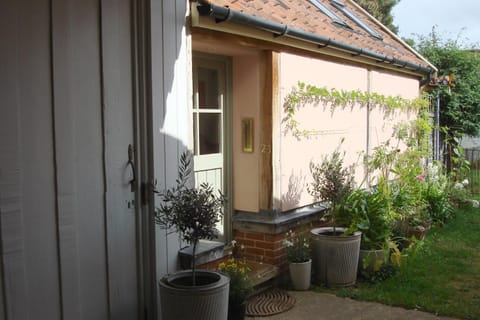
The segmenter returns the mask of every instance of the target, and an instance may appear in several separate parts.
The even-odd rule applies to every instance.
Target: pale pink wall
[[[407,99],[412,99],[419,96],[419,84],[418,80],[412,79],[407,77],[403,77],[387,72],[371,71],[371,91],[388,96],[400,96]],[[413,115],[405,113],[397,112],[393,115],[389,117],[385,117],[383,113],[377,109],[378,110],[372,110],[370,116],[370,133],[371,149],[392,137],[394,124],[399,122],[411,120]]]
[[[232,84],[233,116],[233,178],[234,210],[258,212],[259,208],[258,192],[260,175],[259,170],[259,149],[260,119],[259,115],[261,106],[260,79],[260,60],[258,54],[251,54],[247,55],[233,56]],[[246,153],[242,151],[241,128],[241,120],[244,118],[254,118],[254,149],[253,153]]]
[[[341,149],[346,151],[345,165],[355,165],[357,183],[362,182],[365,174],[361,155],[365,155],[367,144],[367,108],[357,106],[343,110],[337,108],[332,114],[327,106],[314,106],[310,105],[299,109],[296,113],[295,119],[299,121],[302,129],[319,129],[319,134],[306,138],[301,136],[300,140],[292,136],[291,132],[285,132],[283,124],[279,151],[280,155],[280,177],[274,177],[274,183],[279,183],[280,196],[282,204],[282,211],[310,204],[313,200],[307,191],[306,185],[311,181],[309,167],[310,160],[320,162],[323,155],[331,153],[339,145],[340,141],[344,139]],[[299,81],[321,87],[334,88],[340,90],[356,90],[367,91],[369,71],[365,68],[282,53],[280,57],[280,78],[281,104]],[[398,75],[371,71],[371,91],[387,95],[401,95],[408,99],[418,96],[418,80]],[[370,132],[376,133],[370,140],[372,148],[391,136],[391,124],[404,116],[386,121],[377,111],[372,111],[371,116]]]

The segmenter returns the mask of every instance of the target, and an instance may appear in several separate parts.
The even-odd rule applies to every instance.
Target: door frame
[[[224,194],[227,198],[227,201],[224,207],[224,214],[223,218],[224,228],[224,237],[225,243],[229,243],[233,238],[233,196],[233,110],[232,87],[232,58],[228,56],[208,54],[203,52],[193,51],[192,54],[192,69],[193,69],[196,59],[207,60],[224,64],[225,89],[224,106],[223,115],[224,113],[223,126],[223,139],[222,143],[223,153],[223,190]],[[193,84],[193,78],[194,72],[192,71],[192,93],[191,98],[193,102],[195,94]],[[193,127],[193,117],[191,117],[192,125],[192,150],[193,148]],[[192,106],[191,114],[193,114],[193,103]]]
[[[132,48],[133,118],[133,130],[135,151],[134,155],[136,181],[135,190],[135,208],[137,219],[137,246],[138,296],[141,318],[147,320],[157,320],[157,301],[155,241],[155,227],[154,218],[155,206],[153,198],[153,157],[152,153],[153,144],[151,134],[152,130],[150,120],[152,116],[152,104],[151,100],[152,84],[151,80],[152,60],[150,56],[151,40],[149,36],[151,34],[150,17],[152,13],[148,0],[132,1]]]

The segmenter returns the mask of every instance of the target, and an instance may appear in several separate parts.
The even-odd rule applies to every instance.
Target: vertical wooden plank
[[[6,310],[6,306],[4,290],[4,284],[3,277],[4,279],[3,263],[3,259],[0,258],[0,319],[4,320],[7,319]],[[0,221],[0,230],[2,230],[1,222],[1,218]],[[0,196],[1,198],[1,194],[0,192]],[[1,216],[1,211],[0,214]]]
[[[22,25],[20,37],[22,41],[19,57],[21,62],[20,73],[21,99],[21,148],[23,175],[22,179],[23,199],[26,264],[29,298],[30,302],[29,316],[41,319],[60,319],[60,308],[56,222],[53,135],[52,129],[51,64],[50,31],[50,4],[48,0],[23,2],[21,9],[24,21],[30,22]]]
[[[134,170],[138,169],[138,165],[133,158],[133,165],[128,165],[128,145],[134,147],[133,136],[133,112],[132,79],[131,5],[130,0],[107,0],[102,2],[102,59],[104,98],[104,124],[105,146],[106,194],[108,269],[110,312],[112,319],[133,319],[140,318],[140,309],[138,303],[139,284],[137,280],[138,273],[137,266],[138,259],[137,252],[137,235],[136,230],[137,220],[135,198],[135,193],[131,189],[129,182],[133,178]]]
[[[275,96],[273,96],[273,88],[278,86],[278,55],[274,52],[269,51],[262,53],[261,71],[263,87],[263,93],[261,110],[260,114],[261,120],[261,126],[262,130],[260,135],[261,161],[260,169],[261,171],[261,176],[259,192],[259,209],[268,211],[273,209],[273,199],[272,195],[273,189],[272,152],[272,132],[273,128],[272,119],[272,106],[274,102]]]
[[[188,93],[191,86],[189,72],[188,44],[186,40],[185,17],[187,10],[188,1],[152,0],[150,4],[151,32],[151,58],[150,65],[151,69],[152,119],[151,127],[153,158],[153,175],[152,179],[159,190],[176,183],[179,154],[187,147],[191,129],[190,110],[189,106],[190,100]],[[156,271],[157,279],[178,269],[177,253],[181,245],[177,234],[156,228],[156,254],[157,258]]]
[[[57,177],[58,228],[60,243],[60,250],[64,319],[107,319],[109,306],[107,296],[106,254],[104,213],[104,183],[102,133],[101,91],[100,74],[99,4],[97,0],[76,1],[72,0],[52,0],[53,38],[54,104]]]
[[[272,88],[272,157],[271,161],[272,165],[272,210],[281,210],[282,205],[281,182],[282,177],[281,162],[282,121],[282,104],[280,100],[280,72],[279,74],[280,66],[280,54],[277,52],[272,52],[272,61],[271,65],[272,71],[272,82],[271,80]]]
[[[0,59],[6,68],[0,72],[0,83],[2,107],[0,143],[0,215],[3,273],[4,279],[2,288],[5,294],[6,308],[3,313],[7,319],[26,319],[35,317],[41,319],[60,319],[59,280],[58,276],[54,178],[50,74],[50,13],[49,0],[41,1],[6,1],[1,3],[0,12],[2,47],[0,51]]]
[[[21,187],[20,146],[20,109],[18,60],[17,56],[19,41],[17,22],[19,18],[19,4],[15,1],[2,1],[0,5],[0,32],[1,38],[9,41],[0,41],[0,58],[2,62],[2,70],[0,74],[0,97],[1,101],[0,134],[0,145],[2,152],[0,152],[0,215],[1,261],[3,270],[2,277],[2,301],[5,301],[5,309],[2,315],[7,319],[18,319],[23,320],[28,318],[28,304],[24,307],[21,303],[28,301],[24,251],[22,199]]]
[[[193,137],[192,126],[193,122],[192,115],[192,84],[192,58],[191,37],[187,35],[190,24],[187,23],[187,14],[189,10],[190,1],[174,0],[175,9],[176,49],[177,53],[174,73],[176,88],[176,96],[177,119],[178,137],[183,147],[181,151],[185,148],[193,149]]]
[[[152,126],[154,161],[154,179],[157,183],[157,188],[162,189],[175,183],[178,165],[179,155],[186,147],[186,137],[189,131],[187,96],[187,68],[185,55],[187,51],[185,47],[185,25],[186,1],[171,1],[153,0],[151,5],[152,59],[151,63],[152,73],[152,107],[153,121]],[[167,273],[176,271],[178,267],[177,260],[177,252],[180,247],[177,235],[169,233],[157,227],[156,236],[157,276],[161,277]]]
[[[165,119],[165,111],[163,77],[165,64],[163,54],[164,39],[163,18],[163,0],[151,0],[150,14],[151,26],[150,24],[151,40],[151,61],[148,62],[151,69],[151,101],[152,111],[151,122],[152,132],[151,130],[152,140],[149,149],[153,151],[153,174],[152,181],[158,189],[162,189],[166,187],[165,178],[166,162],[164,157],[165,151],[165,137],[161,131],[164,125]],[[156,226],[155,235],[156,274],[159,279],[168,272],[167,268],[169,257],[167,251],[167,235],[166,231]],[[158,196],[153,199],[158,206]]]
[[[165,135],[165,152],[164,156],[166,161],[165,174],[165,181],[167,185],[171,185],[175,183],[177,176],[177,170],[179,155],[183,146],[179,136],[180,126],[186,126],[179,123],[179,113],[184,106],[177,105],[177,95],[179,94],[177,80],[178,74],[175,74],[175,67],[177,64],[179,46],[179,38],[180,36],[177,24],[176,1],[167,1],[163,0],[163,42],[164,40],[163,50],[164,68],[163,73],[163,89],[166,94],[164,97],[165,110],[163,128],[162,130]],[[173,267],[173,263],[169,265],[170,269]],[[175,170],[169,170],[169,168],[175,168]],[[171,248],[175,250],[175,245]]]

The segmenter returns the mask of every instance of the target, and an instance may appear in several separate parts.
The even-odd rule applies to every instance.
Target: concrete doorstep
[[[291,309],[283,313],[266,317],[246,317],[246,319],[285,320],[344,320],[342,319],[354,320],[441,320],[454,319],[455,318],[441,317],[425,312],[414,310],[409,310],[397,307],[388,306],[378,303],[358,301],[346,298],[341,298],[331,294],[319,293],[308,291],[289,291],[288,293],[296,299],[296,305]]]

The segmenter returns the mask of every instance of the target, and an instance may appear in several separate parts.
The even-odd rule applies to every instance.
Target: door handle
[[[133,160],[133,154],[134,152],[133,147],[130,143],[128,146],[128,159],[127,166],[130,166],[132,170],[132,178],[129,182],[131,188],[131,192],[135,192],[136,186],[136,175],[135,166]]]

